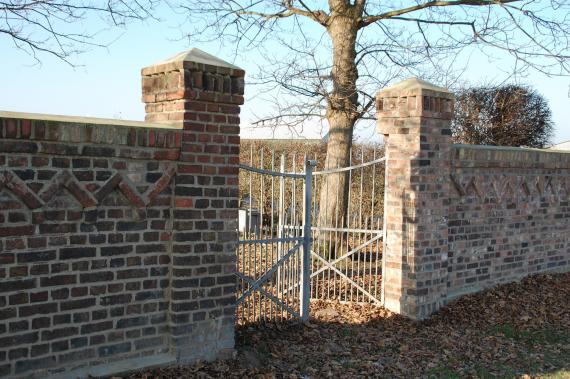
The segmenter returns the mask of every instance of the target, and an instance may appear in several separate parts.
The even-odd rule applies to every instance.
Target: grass
[[[566,370],[562,370],[542,376],[543,379],[570,379],[570,371]]]
[[[475,371],[478,378],[481,379],[510,379],[519,378],[522,376],[516,373],[512,368],[502,366],[495,370],[495,373],[490,372],[489,370],[483,367],[477,367]],[[465,377],[453,369],[448,367],[437,367],[433,369],[430,369],[427,373],[427,377],[430,379],[461,379]],[[570,379],[570,371],[566,370],[562,370],[536,377],[538,378],[543,379]]]
[[[570,343],[570,332],[566,332],[557,330],[550,329],[528,330],[520,329],[511,324],[501,324],[491,328],[491,333],[494,334],[499,333],[508,338],[518,343],[523,343],[528,346],[548,344]]]
[[[461,379],[461,376],[456,372],[452,369],[447,367],[437,367],[429,370],[427,374],[429,379]]]
[[[565,369],[543,374],[539,374],[545,364],[553,367],[569,363],[569,357],[558,349],[559,345],[570,346],[570,331],[546,328],[534,330],[520,328],[510,322],[493,326],[483,335],[490,336],[497,336],[506,338],[515,344],[524,346],[526,350],[518,354],[519,361],[526,361],[528,365],[528,371],[537,373],[536,378],[553,379],[570,379],[570,371]],[[474,376],[481,379],[506,379],[523,377],[525,371],[511,367],[507,364],[497,362],[493,365],[477,365],[474,369]],[[427,371],[427,377],[434,379],[453,379],[466,377],[450,366],[439,366]]]

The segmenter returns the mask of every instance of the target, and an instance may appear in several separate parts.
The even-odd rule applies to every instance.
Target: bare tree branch
[[[101,47],[106,45],[106,41],[97,41],[96,37],[99,31],[77,31],[80,21],[89,19],[91,22],[94,16],[114,26],[123,26],[129,21],[153,18],[152,11],[156,0],[110,0],[100,7],[96,3],[67,0],[54,1],[46,0],[26,1],[18,0],[0,1],[0,34],[7,36],[11,39],[15,47],[31,55],[36,61],[40,62],[39,54],[46,54],[54,56],[73,66],[70,58],[87,47]]]
[[[453,0],[451,1],[431,1],[413,6],[387,12],[381,14],[364,17],[360,22],[359,26],[362,28],[380,20],[391,19],[406,14],[419,11],[428,8],[442,7],[459,6],[482,6],[501,5],[522,0]]]

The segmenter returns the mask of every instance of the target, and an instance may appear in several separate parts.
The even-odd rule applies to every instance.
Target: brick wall
[[[106,375],[147,366],[187,362],[224,356],[232,352],[234,343],[235,259],[237,207],[237,167],[239,151],[239,106],[243,101],[243,71],[224,71],[234,86],[197,86],[190,81],[177,82],[179,97],[173,100],[197,111],[174,118],[170,108],[162,107],[164,86],[147,86],[148,70],[160,81],[165,72],[152,67],[143,70],[143,91],[150,120],[168,120],[168,125],[120,122],[105,124],[102,120],[49,117],[0,113],[0,377],[25,377]],[[189,61],[194,56],[169,65],[168,75],[183,77],[190,65],[194,75],[223,69]],[[195,117],[191,125],[183,120]]]
[[[483,146],[454,145],[451,154],[451,183],[449,211],[449,262],[448,295],[449,299],[501,283],[518,280],[527,275],[543,272],[566,271],[570,269],[570,152]]]
[[[383,302],[387,308],[415,319],[424,319],[454,298],[502,283],[515,281],[533,273],[570,271],[570,153],[531,149],[452,145],[450,123],[453,110],[453,95],[448,91],[417,79],[411,79],[379,92],[377,98],[378,126],[386,141],[386,164],[385,239],[383,267]]]

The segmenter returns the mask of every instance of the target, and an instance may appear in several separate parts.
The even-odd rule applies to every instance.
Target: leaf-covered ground
[[[215,377],[234,378],[241,377],[268,378],[335,378],[366,377],[393,378],[570,378],[570,273],[553,275],[541,275],[528,278],[519,283],[504,285],[482,293],[464,297],[450,304],[427,321],[413,322],[378,307],[321,302],[312,304],[312,321],[307,324],[255,327],[251,326],[237,331],[236,341],[238,354],[234,360],[197,364],[193,366],[151,370],[130,375],[128,378],[206,378]]]

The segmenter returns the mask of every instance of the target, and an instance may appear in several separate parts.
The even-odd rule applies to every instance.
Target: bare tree
[[[546,100],[535,91],[527,87],[518,85],[506,85],[498,87],[482,87],[465,89],[457,92],[454,119],[452,123],[452,129],[454,140],[458,143],[541,148],[547,145],[552,134],[553,126],[550,109]]]
[[[372,118],[375,91],[396,78],[415,74],[446,86],[464,67],[453,66],[457,57],[469,46],[491,57],[506,54],[514,59],[508,70],[515,73],[523,73],[530,69],[553,75],[566,75],[569,71],[570,4],[560,0],[412,0],[405,1],[343,0],[314,1],[302,0],[187,0],[178,4],[171,0],[167,4],[184,11],[197,28],[191,35],[212,38],[234,38],[238,50],[256,49],[266,58],[256,79],[265,86],[262,93],[272,94],[279,114],[263,115],[259,121],[267,125],[310,126],[324,119],[329,126],[329,137],[325,167],[334,168],[348,165],[355,126],[358,121]],[[10,37],[16,46],[36,57],[38,53],[47,53],[69,62],[69,57],[89,45],[102,45],[96,31],[78,31],[83,20],[92,21],[96,16],[114,26],[125,24],[129,20],[152,17],[152,10],[157,0],[110,0],[106,2],[59,0],[8,0],[0,3],[0,33]],[[346,210],[346,196],[334,196],[320,200],[321,224],[330,225],[337,211],[342,215]],[[331,191],[347,194],[347,175],[327,175],[326,187]]]
[[[0,2],[0,34],[11,39],[15,47],[24,51],[29,54],[39,63],[41,54],[51,55],[71,64],[70,57],[90,46],[105,46],[105,42],[97,34],[102,30],[80,30],[85,27],[82,21],[86,21],[92,25],[100,21],[115,27],[124,25],[131,20],[140,20],[151,17],[155,0],[110,0],[102,2],[83,0],[76,1],[70,0],[8,0]]]
[[[374,102],[373,94],[388,82],[401,76],[420,75],[439,84],[450,86],[450,81],[463,67],[453,66],[459,56],[468,46],[490,57],[509,55],[512,59],[511,72],[523,73],[530,69],[553,75],[567,75],[569,71],[570,4],[559,0],[414,0],[410,1],[336,0],[320,1],[298,0],[215,0],[207,2],[190,0],[181,5],[195,26],[201,19],[200,28],[191,32],[191,37],[234,38],[240,51],[254,48],[265,56],[258,79],[273,95],[279,114],[264,116],[260,121],[266,125],[309,125],[316,120],[325,119],[330,129],[325,168],[348,166],[355,125],[360,120],[370,118]],[[346,195],[322,198],[320,202],[320,224],[330,226],[338,210],[341,216],[346,212],[347,175],[328,175],[328,190]]]

